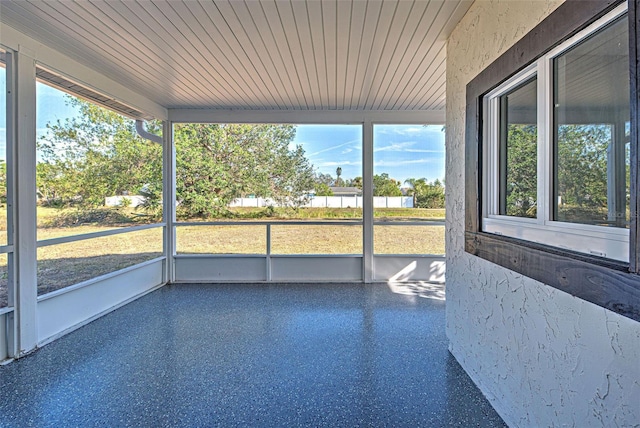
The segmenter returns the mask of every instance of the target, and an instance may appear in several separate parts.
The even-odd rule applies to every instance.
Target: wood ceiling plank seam
[[[253,16],[264,18],[269,37],[275,50],[278,54],[279,62],[274,61],[275,66],[284,69],[284,73],[280,73],[280,76],[286,76],[288,80],[288,85],[283,85],[289,90],[288,95],[292,100],[291,109],[301,109],[306,108],[306,102],[300,81],[295,68],[287,65],[293,63],[293,59],[282,27],[280,18],[273,2],[268,3],[260,1],[261,2],[248,2],[247,7],[251,10],[253,6],[260,8],[260,15],[256,12],[252,12]]]
[[[323,54],[325,58],[324,67],[324,73],[326,76],[326,86],[327,108],[331,110],[337,109],[337,100],[336,96],[337,92],[337,39],[336,34],[337,16],[336,18],[337,9],[334,3],[325,3],[330,0],[322,0],[322,23],[325,36],[323,40]]]
[[[336,3],[336,58],[336,109],[344,109],[345,103],[349,60],[350,36],[352,32],[352,15],[354,4],[353,0],[349,1],[350,2],[337,0]],[[344,34],[340,32],[340,28],[348,26],[347,36],[346,40],[340,39],[339,35]]]
[[[16,20],[20,27],[25,26],[32,29],[32,32],[24,32],[29,36],[38,41],[44,35],[48,35],[47,40],[55,46],[74,46],[76,39],[71,36],[62,37],[51,31],[56,30],[42,26],[42,23],[49,23],[46,19],[42,18],[38,13],[34,13],[24,9],[22,5],[12,3],[12,6],[22,8],[22,13],[16,9],[10,10],[6,6],[2,6],[6,9],[3,13],[7,16],[7,12],[11,12],[20,17]],[[82,64],[95,64],[96,59],[81,55],[73,48],[60,49],[56,48],[57,51],[77,61]],[[52,17],[44,11],[40,10],[40,13],[44,14],[52,19],[59,21]],[[133,85],[133,89],[141,90],[137,85]],[[116,62],[122,60],[119,58],[115,58]],[[59,24],[66,27],[64,23],[59,22]],[[56,43],[53,41],[59,41]]]
[[[423,58],[427,56],[431,49],[431,44],[429,37],[433,30],[436,24],[436,20],[430,18],[433,16],[438,16],[445,3],[444,1],[430,1],[425,12],[424,16],[427,20],[427,25],[417,27],[416,31],[413,35],[405,53],[400,60],[384,95],[385,99],[389,99],[394,100],[392,105],[388,101],[385,105],[384,109],[394,110],[399,98],[400,92],[400,87],[405,78],[409,69],[417,58]],[[391,91],[392,97],[387,97],[388,91]]]
[[[447,6],[445,10],[441,9],[433,23],[438,22],[439,25],[436,27],[437,33],[426,55],[424,55],[414,70],[410,78],[406,80],[405,88],[401,91],[399,99],[405,99],[404,95],[407,90],[415,91],[416,86],[420,86],[420,83],[425,77],[426,72],[418,74],[418,71],[426,68],[422,65],[428,57],[433,65],[439,55],[442,51],[446,60],[446,38],[441,40],[441,36],[449,25],[451,20],[454,19],[455,11],[460,7],[460,0],[453,6],[453,2],[443,2],[442,7]],[[436,54],[432,56],[431,53],[436,46],[440,46]],[[430,64],[427,69],[431,67]],[[424,85],[420,88],[423,89]]]
[[[207,10],[200,2],[200,6],[205,10],[228,49],[221,49],[230,64],[245,84],[252,95],[251,99],[255,107],[260,108],[267,108],[272,107],[276,102],[275,98],[269,92],[265,92],[266,84],[263,79],[260,72],[256,69],[255,65],[236,35],[234,30],[230,25],[229,20],[223,13],[219,6],[222,1],[205,3],[211,8]],[[222,30],[226,27],[229,31]],[[232,37],[226,37],[229,33]],[[232,11],[231,15],[236,16]],[[230,57],[230,53],[234,58]],[[254,73],[250,70],[253,69]]]
[[[313,66],[316,78],[315,83],[320,103],[319,108],[325,110],[328,106],[327,76],[326,73],[326,60],[325,38],[322,7],[322,1],[315,1],[313,2],[306,2],[306,17],[308,24],[308,33],[312,49]]]
[[[424,55],[416,56],[412,59],[408,69],[413,69],[409,78],[403,77],[404,88],[400,90],[400,95],[397,100],[402,100],[407,98],[406,93],[414,90],[421,80],[425,78],[426,71],[433,66],[434,60],[443,49],[446,58],[446,41],[438,41],[451,15],[448,9],[440,9],[440,11],[434,20],[434,27],[431,28],[429,34],[425,35],[425,39],[430,41],[428,50]],[[431,64],[424,66],[427,59]],[[450,3],[443,2],[443,7]],[[392,108],[394,109],[398,102],[396,102]],[[427,38],[430,33],[431,37]],[[433,54],[434,50],[437,53]]]
[[[170,58],[179,58],[185,67],[177,67],[172,65],[171,69],[175,71],[181,78],[178,82],[180,88],[186,92],[191,94],[192,102],[197,99],[204,103],[206,100],[203,94],[208,94],[215,98],[216,96],[222,98],[233,99],[230,93],[224,94],[222,91],[217,94],[213,93],[200,83],[200,79],[196,76],[197,72],[184,56],[180,49],[176,49],[173,44],[159,33],[151,22],[141,18],[143,16],[147,16],[157,24],[157,28],[163,28],[158,21],[136,2],[129,2],[113,3],[119,4],[129,12],[125,15],[124,11],[113,8],[113,4],[106,2],[116,12],[131,25],[137,28],[147,28],[141,32],[147,36],[147,40],[156,46],[158,51],[167,53]],[[132,9],[130,6],[136,6],[137,10]]]
[[[259,98],[252,92],[245,91],[250,85],[243,76],[242,71],[234,69],[236,73],[229,73],[228,69],[222,61],[222,57],[228,60],[218,41],[223,38],[214,38],[206,27],[206,23],[211,23],[219,35],[218,29],[200,2],[175,2],[168,5],[181,20],[198,42],[199,46],[193,45],[193,49],[197,51],[202,59],[200,65],[208,63],[207,72],[217,78],[216,84],[227,89],[230,97],[220,107],[236,108],[243,102],[248,106],[252,105],[254,99]],[[182,16],[189,16],[195,21],[196,25],[186,21]],[[241,81],[235,79],[234,75],[238,76]],[[201,10],[194,10],[197,6]],[[176,5],[181,9],[176,9]],[[205,15],[207,19],[202,18]]]
[[[281,83],[279,92],[284,102],[283,92],[288,100],[288,105],[285,101],[285,106],[292,108],[297,102],[297,98],[293,90],[293,85],[289,77],[286,67],[284,67],[284,60],[281,53],[278,48],[276,40],[268,23],[268,20],[261,6],[252,7],[256,2],[244,0],[243,3],[254,26],[261,42],[264,48],[261,52],[261,57],[266,54],[266,57],[271,64],[275,73],[269,73],[274,75]],[[275,50],[279,58],[279,62],[274,60],[275,55],[270,54]],[[289,84],[285,84],[283,78],[285,75],[289,80]],[[267,31],[260,31],[266,27]],[[270,50],[269,46],[276,47]]]
[[[306,107],[313,110],[318,104],[318,95],[314,89],[313,81],[318,79],[312,77],[312,73],[315,74],[315,70],[310,65],[311,60],[307,56],[308,51],[313,58],[313,54],[309,39],[305,38],[306,50],[303,44],[303,35],[305,32],[301,30],[301,19],[296,16],[294,5],[302,5],[306,7],[306,3],[298,1],[294,3],[291,0],[279,2],[276,0],[276,5],[278,9],[281,19],[284,17],[285,21],[294,23],[293,27],[282,25],[285,29],[285,34],[288,39],[288,43],[292,51],[292,56],[299,59],[293,63],[297,69],[301,58],[302,66],[300,71],[302,78],[301,82],[304,89],[311,101],[311,106]],[[304,12],[302,20],[307,16]],[[283,6],[288,2],[288,7]]]
[[[377,101],[373,106],[375,110],[380,109],[383,103],[386,105],[387,95],[393,84],[394,79],[399,69],[399,65],[402,60],[407,54],[409,47],[424,19],[430,3],[422,1],[414,1],[408,18],[404,24],[403,30],[399,37],[398,42],[391,57],[387,62],[383,75],[383,81],[386,83],[381,87],[385,89],[382,94],[378,94]],[[422,11],[414,10],[417,6],[423,6]],[[405,35],[405,30],[411,31],[411,35]],[[392,64],[396,65],[390,75]]]
[[[415,1],[410,2],[396,2],[396,7],[389,24],[384,42],[379,55],[375,55],[376,59],[375,67],[373,71],[370,75],[368,87],[363,104],[364,109],[372,109],[373,103],[382,87],[382,83],[384,79],[384,73],[380,78],[378,73],[381,65],[386,63],[388,69],[388,62],[393,55],[406,26],[407,20],[413,8]],[[373,87],[377,89],[373,93],[373,98],[370,103]],[[391,48],[387,47],[390,43],[394,46]],[[401,25],[394,25],[397,21]]]
[[[446,102],[444,98],[443,98],[441,99],[431,107],[431,110],[438,111],[444,110],[446,106]],[[444,93],[443,96],[444,97]]]
[[[318,95],[320,102],[320,106],[313,106],[316,108],[325,109],[328,105],[327,76],[325,67],[322,66],[326,64],[324,37],[325,37],[322,10],[322,3],[318,1],[306,3],[306,16],[308,24],[308,35],[311,43],[312,51],[312,55],[315,74],[315,83],[317,87]],[[314,38],[315,33],[319,39]],[[315,8],[312,13],[311,8]],[[312,16],[316,18],[312,20]]]
[[[206,88],[206,91],[201,89],[202,92],[208,92],[213,95],[216,101],[220,104],[224,105],[233,104],[235,98],[228,91],[221,89],[230,87],[211,62],[207,61],[201,51],[198,52],[204,61],[198,61],[197,66],[188,61],[188,65],[191,67],[191,71],[183,67],[173,67],[174,70],[181,71],[183,76],[187,73],[189,76],[182,83],[184,87],[189,87],[191,82],[197,82],[199,88]],[[183,31],[178,31],[184,39],[189,39],[191,35],[197,37],[193,32],[193,28],[183,19],[181,14],[173,9],[172,5],[167,2],[167,6],[170,7],[187,29],[191,30],[191,34],[186,36]],[[177,49],[163,38],[162,39],[163,43],[183,58],[182,51],[188,49],[174,36],[171,37],[181,46]],[[199,70],[200,66],[205,63],[209,63],[209,67],[205,67],[212,80],[207,79]],[[159,11],[170,24],[177,28],[176,23],[162,11]],[[166,31],[166,27],[161,24],[157,16],[149,15],[158,25]],[[207,105],[207,99],[203,98],[202,104]],[[169,30],[168,33],[175,34]],[[162,51],[163,47],[159,47]],[[183,64],[187,64],[186,60]]]
[[[441,44],[441,48],[432,59],[431,62],[422,75],[412,88],[404,99],[405,101],[400,105],[399,109],[405,109],[417,102],[419,102],[417,99],[420,95],[425,93],[425,89],[426,87],[428,92],[428,85],[442,74],[446,73],[446,43],[440,42],[437,44]]]
[[[323,41],[324,67],[325,67],[324,74],[326,77],[326,82],[325,86],[327,103],[327,109],[337,109],[336,63],[336,36],[335,32],[336,18],[336,13],[335,1],[331,2],[324,0],[320,2],[322,14]]]
[[[364,33],[366,15],[368,11],[370,3],[355,1],[352,4],[353,7],[358,7],[364,4],[364,11],[361,13],[353,13],[352,9],[351,22],[352,24],[350,28],[353,32],[350,31],[349,38],[349,54],[347,57],[346,82],[345,87],[344,104],[347,108],[352,105],[353,92],[356,84],[355,81],[362,45],[362,41]]]
[[[446,81],[446,58],[445,63],[440,66],[433,74],[431,81],[425,83],[425,86],[429,84],[429,91],[427,92],[423,91],[419,93],[427,94],[421,98],[416,97],[413,106],[418,109],[422,109],[423,107],[431,105],[437,101],[439,96],[442,95],[440,92],[444,86]]]
[[[116,32],[122,41],[117,41],[113,39],[114,45],[123,47],[128,46],[126,50],[133,54],[135,46],[128,41],[135,40],[141,42],[141,38],[134,34],[125,27],[116,22],[110,14],[99,8],[91,2],[79,2],[76,4],[95,19],[91,22],[100,23],[108,28],[112,28],[106,22],[107,19],[119,27],[121,31]],[[143,51],[138,49],[135,56],[138,60],[145,56],[148,61],[141,61],[141,66],[136,68],[136,75],[143,76],[150,82],[156,80],[160,77],[167,79],[166,73],[168,72],[160,61],[156,61]],[[94,11],[88,10],[87,5],[97,8],[103,16],[99,17]],[[144,93],[154,92],[155,84],[144,88]],[[112,55],[119,58],[123,55],[118,55],[119,51],[116,49]],[[178,98],[183,101],[187,101],[187,99],[178,94]],[[96,29],[100,29],[100,25],[94,24],[91,26]],[[129,39],[123,34],[127,34],[131,37]],[[102,35],[108,33],[101,30]],[[144,44],[145,50],[150,48]],[[155,74],[149,71],[156,70]],[[133,81],[138,81],[141,79],[133,79]],[[130,66],[125,67],[130,69]]]
[[[199,70],[199,68],[192,64],[189,57],[185,57],[180,53],[180,49],[177,49],[183,61],[190,66],[197,75],[204,81],[208,81],[207,75],[215,80],[212,70],[222,76],[218,70],[205,57],[197,46],[192,41],[190,37],[185,36],[178,26],[171,20],[158,5],[166,5],[172,9],[170,2],[162,3],[149,2],[150,7],[146,9],[151,17],[169,34],[179,46],[186,50],[191,45],[190,54],[197,54],[192,58],[197,61],[203,61],[211,67],[206,67],[205,74]],[[250,108],[251,102],[242,97],[242,93],[238,93],[239,98],[235,98]],[[205,85],[205,93],[215,96],[210,85]],[[205,50],[208,49],[206,45],[196,38]],[[177,16],[185,25],[188,29],[188,24],[178,15]],[[250,98],[249,94],[244,95]],[[237,88],[242,89],[242,85]]]
[[[269,2],[259,2],[268,21],[273,36],[276,41],[276,45],[283,61],[283,65],[287,71],[291,84],[295,86],[296,102],[294,108],[301,109],[309,109],[309,104],[307,99],[307,95],[303,89],[302,82],[298,70],[295,66],[295,60],[287,37],[282,19],[276,5],[274,0]],[[288,70],[292,70],[291,74]]]
[[[275,68],[269,69],[260,52],[266,52],[266,48],[260,34],[257,30],[256,24],[249,13],[249,19],[242,19],[236,8],[244,6],[244,11],[248,12],[245,1],[239,2],[227,2],[227,3],[235,18],[235,23],[240,25],[236,25],[239,31],[233,30],[235,34],[244,34],[243,40],[237,39],[242,46],[251,45],[252,52],[244,51],[248,57],[257,59],[257,61],[251,61],[254,68],[262,80],[266,90],[277,88],[276,83],[273,79],[274,74],[277,75]],[[280,91],[271,90],[270,92],[278,109],[283,109],[287,104]],[[260,50],[254,42],[254,40],[262,42],[264,49]],[[249,33],[249,28],[255,31],[257,36],[252,37]],[[259,63],[261,70],[258,70],[257,63]],[[269,82],[265,82],[265,78],[269,80]],[[248,25],[250,21],[251,25]]]
[[[375,22],[375,25],[365,25],[362,38],[354,80],[354,87],[350,103],[353,108],[354,104],[356,110],[360,110],[360,100],[368,65],[371,58],[371,54],[376,38],[378,27],[381,17],[383,7],[385,3],[381,1],[372,1],[367,3],[374,6],[368,10],[365,16],[365,23],[370,22]],[[366,46],[362,47],[363,41],[366,41]],[[357,95],[357,103],[355,98]],[[375,8],[376,4],[379,7]]]

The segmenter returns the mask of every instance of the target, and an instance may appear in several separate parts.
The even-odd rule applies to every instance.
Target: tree
[[[374,196],[402,196],[402,193],[400,189],[400,182],[389,177],[388,173],[384,173],[379,175],[374,175],[373,180],[373,192]]]
[[[7,197],[7,174],[6,163],[4,159],[0,159],[0,202],[5,203],[6,203]]]
[[[181,215],[206,217],[219,215],[228,211],[227,206],[235,198],[249,195],[273,199],[279,204],[297,208],[307,200],[309,192],[314,189],[314,178],[313,169],[304,155],[304,150],[299,146],[290,151],[289,145],[295,136],[295,127],[290,125],[205,124],[182,124],[175,127],[177,196]]]
[[[313,169],[300,145],[290,150],[289,145],[295,136],[295,127],[290,125],[246,125],[183,124],[175,126],[174,139],[176,150],[176,183],[179,214],[185,217],[210,216],[228,213],[228,204],[235,198],[250,195],[272,199],[278,204],[295,208],[305,203],[314,187]],[[140,194],[146,197],[145,209],[156,210],[160,209],[162,192],[162,147],[141,138],[135,132],[135,122],[110,111],[87,102],[69,98],[69,102],[77,106],[80,112],[80,117],[48,125],[49,134],[38,142],[40,160],[37,165],[37,178],[38,194],[44,203],[62,206],[78,205],[82,208],[104,206],[104,197],[127,194]],[[146,125],[151,132],[159,132],[160,123],[152,122]]]
[[[326,174],[321,173],[317,174],[316,179],[315,178],[316,183],[320,183],[324,184],[328,186],[332,186],[334,182],[333,178],[330,174]]]
[[[506,173],[504,187],[506,193],[500,197],[505,198],[505,215],[536,218],[537,184],[537,126],[512,124],[508,128],[508,141],[506,157]]]
[[[356,177],[350,181],[350,186],[355,187],[361,189],[363,188],[363,182],[362,177],[358,177],[360,176]]]
[[[433,183],[429,183],[425,178],[415,179],[412,178],[404,181],[412,187],[408,192],[409,195],[414,197],[414,207],[419,208],[445,208],[445,194],[444,187],[440,181],[436,179]]]
[[[63,206],[75,205],[83,207],[96,207],[104,205],[104,198],[108,196],[139,193],[143,188],[155,197],[160,198],[162,186],[162,150],[161,146],[140,138],[135,131],[135,122],[116,113],[93,104],[69,96],[67,102],[79,109],[80,113],[78,117],[46,125],[49,133],[37,142],[40,160],[36,167],[37,190],[42,203]],[[158,133],[160,129],[160,123],[150,122],[148,126],[150,132]]]
[[[555,169],[559,219],[574,221],[592,221],[596,219],[606,220],[607,210],[607,150],[611,140],[611,127],[607,125],[560,125],[557,130],[556,157],[557,161]],[[506,157],[506,173],[504,185],[505,194],[500,197],[505,198],[507,215],[526,217],[536,217],[537,183],[537,135],[535,126],[511,124],[508,130],[508,143]]]
[[[322,182],[316,182],[315,187],[315,195],[318,196],[334,196],[333,192],[328,185]]]
[[[342,179],[340,177],[342,173],[342,168],[340,167],[339,166],[336,170],[336,175],[337,177],[335,181],[335,186],[342,186],[344,183]]]

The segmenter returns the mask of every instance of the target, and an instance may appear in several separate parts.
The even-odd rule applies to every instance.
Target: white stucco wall
[[[447,56],[447,134],[446,138],[447,226],[447,331],[451,351],[510,426],[536,427],[559,426],[640,426],[640,323],[628,319],[464,252],[464,161],[465,87],[470,80],[563,2],[556,0],[521,1],[509,0],[479,0],[474,4],[449,38]]]

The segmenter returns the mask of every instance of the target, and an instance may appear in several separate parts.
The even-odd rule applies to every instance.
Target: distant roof
[[[361,194],[363,190],[356,187],[330,187],[331,191],[335,194]]]

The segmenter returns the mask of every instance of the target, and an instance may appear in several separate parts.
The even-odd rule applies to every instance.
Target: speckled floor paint
[[[211,285],[193,284],[166,286],[42,348],[34,354],[0,368],[0,427],[115,427],[128,426],[159,427],[252,426],[261,427],[332,426],[341,427],[485,427],[504,426],[502,421],[447,350],[444,304],[438,287],[372,285],[352,284],[314,285]]]

